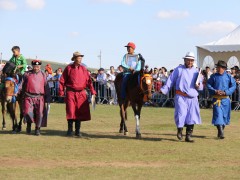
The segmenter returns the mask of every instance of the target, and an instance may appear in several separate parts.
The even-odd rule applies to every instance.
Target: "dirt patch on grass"
[[[106,168],[110,167],[121,168],[154,168],[169,167],[173,165],[174,164],[179,166],[183,164],[191,166],[191,162],[190,164],[186,164],[186,162],[168,162],[161,161],[155,162],[117,162],[119,161],[113,162],[104,162],[98,161],[100,162],[93,161],[95,162],[90,162],[74,160],[66,161],[68,160],[54,160],[38,159],[40,160],[34,159],[18,158],[0,157],[0,161],[1,167],[10,168],[44,168],[48,169],[62,167],[72,168],[83,167],[102,167]],[[230,166],[234,167],[238,166],[239,161],[230,161],[222,163],[216,162],[209,164],[209,162],[203,163],[200,165],[205,166],[213,167],[226,166]]]
[[[10,167],[14,168],[18,167],[25,168],[49,168],[66,167],[70,167],[68,168],[75,167],[73,168],[80,167],[113,167],[132,168],[138,167],[145,168],[154,168],[165,167],[169,165],[168,163],[160,162],[155,163],[139,162],[85,162],[76,160],[74,161],[70,161],[62,160],[64,161],[58,160],[44,160],[38,159],[40,160],[33,159],[35,160],[30,159],[14,158],[5,158],[1,157],[0,160],[1,167],[3,167],[10,168]]]

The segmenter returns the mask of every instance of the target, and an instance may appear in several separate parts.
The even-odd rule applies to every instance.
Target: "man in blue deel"
[[[226,73],[227,65],[225,61],[219,60],[217,64],[216,65],[217,69],[217,73],[213,74],[207,82],[207,86],[210,94],[213,95],[213,113],[212,124],[217,127],[218,131],[218,133],[217,137],[220,139],[224,139],[224,130],[225,126],[230,124],[230,123],[231,101],[229,97],[233,94],[236,88],[236,83],[234,79],[230,74]]]

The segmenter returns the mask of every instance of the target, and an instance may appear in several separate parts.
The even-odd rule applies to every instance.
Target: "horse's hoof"
[[[6,127],[2,127],[2,130],[7,130],[7,128]]]
[[[141,139],[141,134],[136,134],[136,139]]]
[[[119,133],[123,133],[123,129],[122,131],[120,128]]]
[[[18,128],[17,131],[18,133],[22,131],[22,128]]]
[[[14,130],[13,129],[12,134],[16,134],[18,133]]]
[[[124,132],[124,135],[127,136],[130,134],[128,132]]]

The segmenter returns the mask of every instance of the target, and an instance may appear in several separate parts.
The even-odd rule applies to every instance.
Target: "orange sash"
[[[186,97],[187,97],[189,96],[185,93],[179,90],[176,90],[176,94]]]

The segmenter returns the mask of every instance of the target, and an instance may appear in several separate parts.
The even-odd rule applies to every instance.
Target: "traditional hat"
[[[32,66],[37,65],[41,65],[43,63],[39,60],[34,60],[31,62]]]
[[[73,57],[71,58],[72,62],[75,58],[81,56],[79,57],[84,57],[84,55],[83,55],[79,52],[78,51],[73,53]]]
[[[184,58],[183,56],[183,59],[193,59],[194,61],[195,57],[193,52],[187,52]]]
[[[227,63],[225,61],[221,60],[219,60],[217,64],[214,64],[218,67],[228,68],[227,67]]]
[[[129,42],[125,47],[132,47],[134,50],[136,47],[136,46],[133,42]]]

